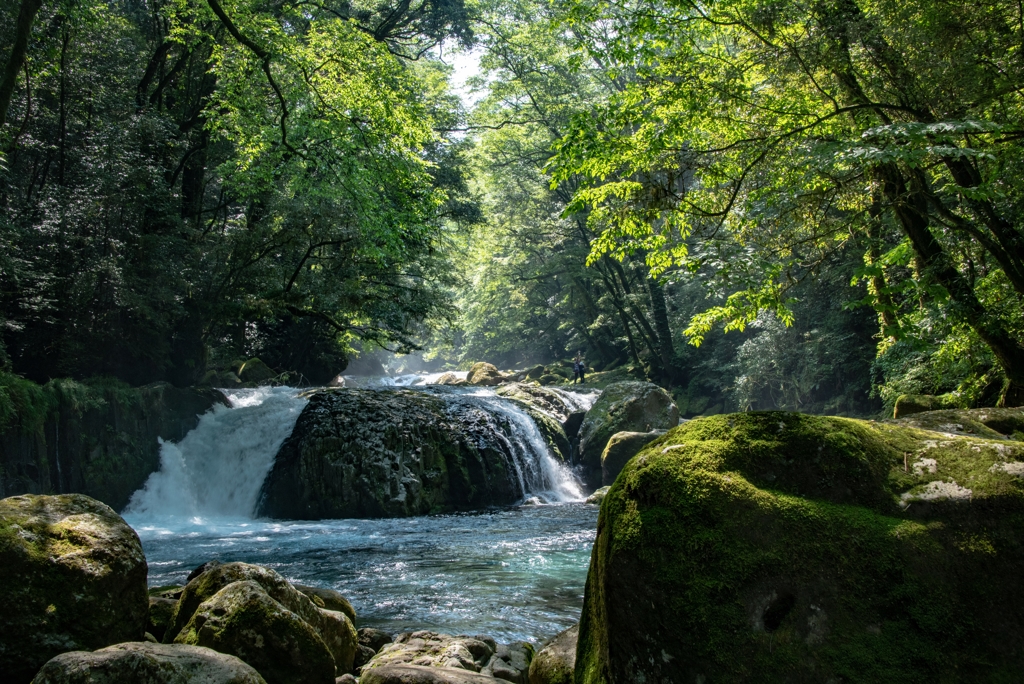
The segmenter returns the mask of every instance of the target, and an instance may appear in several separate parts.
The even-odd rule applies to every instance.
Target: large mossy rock
[[[272,598],[260,584],[251,580],[233,582],[199,605],[184,628],[175,638],[175,643],[205,647],[236,656],[257,670],[268,684],[334,684],[336,673],[335,661],[327,646],[310,624]]]
[[[601,456],[602,486],[610,486],[628,461],[643,449],[647,444],[664,434],[666,430],[654,430],[647,432],[621,432],[614,434],[608,442]]]
[[[39,668],[52,657],[68,651],[97,649],[124,641],[142,640],[145,631],[148,611],[147,566],[138,536],[111,508],[84,495],[53,496],[23,495],[0,500],[0,668],[5,680],[16,684],[30,681]]]
[[[576,624],[555,636],[538,651],[529,668],[529,684],[573,684],[579,626]]]
[[[961,408],[959,399],[955,395],[947,394],[943,395],[900,395],[895,402],[893,418],[903,418],[910,415],[930,411],[954,409]]]
[[[601,486],[601,455],[612,436],[619,432],[648,432],[652,430],[667,430],[679,424],[679,413],[670,395],[663,389],[651,383],[643,382],[619,382],[608,386],[588,411],[580,428],[580,458],[583,465],[585,479],[591,487]]]
[[[267,684],[257,671],[236,657],[203,647],[132,642],[119,644],[91,652],[76,651],[63,654],[47,662],[31,682],[35,684]]]
[[[472,365],[467,377],[467,383],[471,385],[486,386],[495,386],[505,382],[509,379],[493,365],[485,362],[479,362]]]
[[[341,389],[314,394],[301,414],[290,438],[283,445],[264,487],[259,515],[293,519],[400,517],[512,504],[523,495],[513,475],[513,457],[509,446],[507,421],[484,410],[470,398],[451,397],[443,398],[420,391],[402,390]]]
[[[604,682],[922,682],[1017,682],[1024,664],[1024,444],[944,435],[885,423],[771,412],[726,415],[694,420],[657,439],[626,465],[601,507],[580,629],[575,678],[577,684]]]
[[[309,596],[290,584],[275,571],[259,566],[238,562],[210,565],[208,569],[189,581],[182,593],[171,623],[162,639],[167,643],[181,639],[181,633],[190,630],[189,625],[195,625],[202,605],[231,585],[241,582],[252,582],[260,586],[270,599],[303,622],[312,630],[326,647],[340,674],[351,671],[358,644],[358,636],[354,626],[354,610],[351,621],[345,612],[327,609],[324,599],[318,596],[324,606],[318,605]],[[195,641],[196,636],[189,636],[182,642],[215,647],[210,644]],[[321,590],[334,605],[339,603],[329,592]],[[241,654],[236,654],[262,671],[260,667]],[[257,603],[266,604],[260,598]],[[341,601],[348,602],[338,595]]]

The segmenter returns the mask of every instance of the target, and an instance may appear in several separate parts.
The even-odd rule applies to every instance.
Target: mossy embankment
[[[686,423],[650,444],[625,466],[602,505],[580,630],[575,682],[649,681],[780,682],[1016,682],[1024,668],[1024,512],[1024,443],[946,435],[892,424],[774,412],[714,416]]]
[[[136,388],[115,380],[103,378],[81,381],[59,379],[40,385],[11,374],[0,372],[0,497],[29,493],[85,493],[120,511],[131,496],[159,466],[159,439],[178,441],[196,425],[199,416],[224,398],[215,390],[180,389],[161,382]]]

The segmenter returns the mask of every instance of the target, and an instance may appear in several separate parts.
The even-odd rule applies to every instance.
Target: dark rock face
[[[66,651],[97,649],[121,642],[143,639],[149,605],[146,584],[148,570],[137,534],[109,507],[84,495],[41,496],[24,495],[0,500],[0,567],[3,573],[0,589],[0,668],[6,682],[29,682],[38,669],[51,658]]]
[[[591,487],[601,486],[601,456],[609,440],[617,432],[648,432],[652,430],[667,430],[679,424],[679,413],[669,394],[663,389],[651,383],[641,382],[621,382],[608,385],[587,413],[579,430],[580,444],[580,460],[583,466],[585,479]]]
[[[159,466],[159,438],[178,442],[199,422],[197,417],[225,398],[215,390],[179,389],[167,383],[156,383],[139,388],[95,387],[62,381],[62,385],[52,390],[52,405],[43,422],[30,430],[14,427],[0,435],[0,496],[50,492],[64,493],[71,492],[83,493],[121,511],[131,496]]]
[[[33,680],[33,684],[204,684],[267,684],[257,671],[236,657],[202,647],[131,642],[107,647],[94,652],[75,651],[63,654],[47,662]]]
[[[602,505],[580,626],[575,675],[577,684],[616,682],[749,682],[753,673],[764,682],[936,682],[952,676],[958,682],[1014,681],[1024,669],[1024,484],[1024,445],[1011,441],[959,437],[885,423],[771,412],[725,415],[694,420],[657,439],[626,464]]]
[[[620,432],[613,435],[606,445],[601,457],[602,481],[602,486],[610,486],[614,481],[625,465],[631,458],[641,451],[643,447],[661,435],[665,434],[665,430],[653,430],[649,432]]]
[[[290,438],[284,443],[265,485],[258,515],[279,518],[302,519],[411,516],[455,510],[466,510],[513,503],[524,494],[514,476],[514,458],[508,438],[509,425],[469,400],[452,397],[444,399],[420,391],[341,389],[314,394],[301,414]]]

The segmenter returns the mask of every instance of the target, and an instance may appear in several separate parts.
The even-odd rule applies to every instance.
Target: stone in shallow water
[[[393,641],[392,635],[382,630],[371,628],[360,628],[358,631],[358,640],[360,644],[369,647],[376,653],[385,645]]]
[[[137,535],[110,507],[82,494],[54,496],[18,496],[0,500],[0,568],[4,569],[0,592],[0,667],[6,682],[28,682],[43,664],[61,652],[97,649],[124,641],[141,640],[145,632],[148,610],[146,561]]]
[[[184,645],[174,645],[133,642],[115,645],[92,652],[76,651],[59,655],[46,663],[33,680],[33,684],[267,684],[257,671],[236,657],[206,648]]]

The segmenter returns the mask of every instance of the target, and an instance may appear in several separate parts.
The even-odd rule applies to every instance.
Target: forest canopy
[[[134,384],[163,380],[185,385],[252,355],[309,383],[326,383],[359,353],[419,351],[432,367],[461,367],[482,359],[507,367],[561,362],[581,351],[594,370],[618,369],[671,387],[684,414],[763,408],[854,414],[873,414],[903,394],[945,394],[953,405],[1021,404],[1024,385],[1024,254],[1021,89],[1024,85],[1024,20],[1018,3],[722,0],[713,3],[581,0],[338,2],[20,0],[0,13],[0,116],[1,362],[5,370],[34,380],[110,375]],[[455,50],[478,64],[467,99],[444,60]]]

